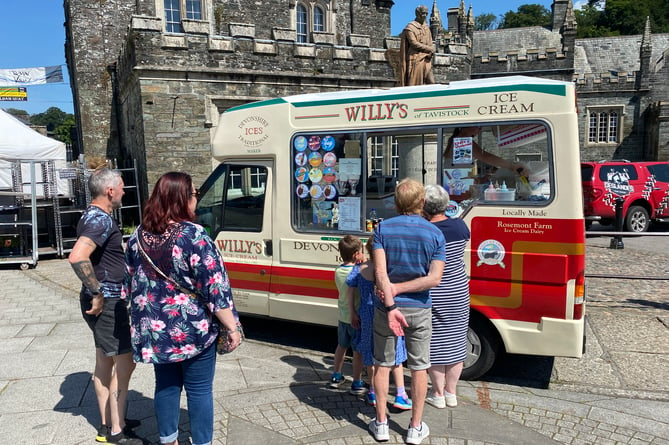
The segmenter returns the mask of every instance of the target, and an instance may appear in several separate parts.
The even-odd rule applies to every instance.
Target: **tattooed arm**
[[[93,241],[85,236],[80,236],[76,242],[69,256],[69,261],[77,277],[81,280],[83,284],[93,295],[91,302],[92,308],[85,312],[90,315],[98,315],[102,312],[104,297],[100,292],[100,284],[96,277],[90,257],[97,247]]]

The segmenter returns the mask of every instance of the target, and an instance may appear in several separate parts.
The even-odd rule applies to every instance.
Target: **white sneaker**
[[[444,393],[445,402],[446,406],[451,407],[457,407],[457,398],[456,394],[452,394],[447,392]]]
[[[444,396],[437,396],[433,394],[427,396],[425,401],[429,404],[439,409],[444,409],[446,406],[446,400]]]
[[[388,441],[390,437],[389,434],[389,427],[388,422],[382,424],[377,422],[375,417],[369,424],[368,428],[374,437],[376,441]]]
[[[409,444],[417,445],[421,444],[422,440],[429,436],[430,431],[428,426],[422,421],[419,428],[409,426],[407,433],[406,443]]]

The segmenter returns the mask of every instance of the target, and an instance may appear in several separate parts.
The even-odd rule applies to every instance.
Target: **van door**
[[[650,215],[652,219],[661,218],[665,218],[669,217],[669,163],[659,163],[657,164],[650,164],[646,167],[654,177],[654,180],[647,184],[651,189],[651,197],[654,214]]]
[[[224,259],[231,283],[236,306],[239,312],[263,315],[269,315],[268,295],[271,273],[273,249],[272,240],[272,183],[273,161],[257,161],[228,161],[220,164],[204,183],[200,190],[200,200],[196,209],[197,221],[207,229]]]

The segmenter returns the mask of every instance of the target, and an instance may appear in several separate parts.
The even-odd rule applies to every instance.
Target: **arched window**
[[[317,32],[325,32],[325,15],[323,11],[320,6],[315,6],[313,12],[313,30]]]
[[[297,38],[297,42],[304,43],[308,42],[307,38],[308,20],[307,9],[302,5],[298,3],[296,10],[297,17],[296,24]]]
[[[309,42],[309,32],[327,32],[330,19],[328,16],[328,8],[327,3],[320,0],[303,0],[296,4],[296,26],[297,42],[301,43],[305,43]]]

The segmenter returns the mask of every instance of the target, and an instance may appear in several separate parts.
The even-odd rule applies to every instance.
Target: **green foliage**
[[[552,22],[552,16],[551,11],[539,4],[526,4],[519,6],[517,12],[509,11],[505,13],[499,25],[498,29],[504,29],[534,26],[550,26]]]
[[[643,33],[647,17],[650,18],[651,32],[656,34],[669,32],[669,0],[588,0],[586,5],[574,11],[577,23],[577,38],[599,37],[623,35],[637,35]],[[500,19],[497,28],[502,29],[533,26],[551,26],[552,16],[550,11],[541,5],[535,4],[525,4],[518,7],[518,11],[507,11]],[[483,14],[475,18],[476,30],[483,30],[494,29],[495,20],[489,14]]]
[[[8,108],[4,110],[4,111],[11,115],[16,117],[23,116],[28,116],[28,115],[27,111],[19,109],[12,108]]]
[[[579,10],[575,10],[577,25],[577,38],[623,35],[637,35],[643,33],[647,17],[650,18],[652,33],[669,33],[669,0],[607,0],[602,10],[602,0],[589,0],[588,5]]]
[[[48,131],[53,132],[55,138],[67,144],[71,143],[71,129],[75,127],[75,122],[74,115],[65,112],[56,107],[51,107],[43,113],[39,113],[31,116],[30,119],[31,124],[36,125],[46,126]]]
[[[497,18],[494,14],[490,13],[484,13],[475,17],[475,30],[480,31],[491,30],[496,29],[497,25]]]
[[[32,115],[30,120],[33,125],[37,125],[46,126],[48,131],[54,131],[56,127],[61,125],[65,120],[68,114],[56,107],[49,107],[45,112]]]
[[[611,28],[619,31],[621,35],[633,35],[643,33],[646,17],[650,16],[649,4],[649,0],[607,0],[604,12],[605,19]]]
[[[574,11],[577,23],[577,38],[583,38],[600,37],[618,35],[618,33],[612,31],[604,24],[604,11],[598,9],[593,5],[587,5],[579,9]]]
[[[71,130],[76,126],[74,115],[68,114],[62,124],[58,126],[54,129],[54,134],[55,138],[67,144],[72,144]]]

